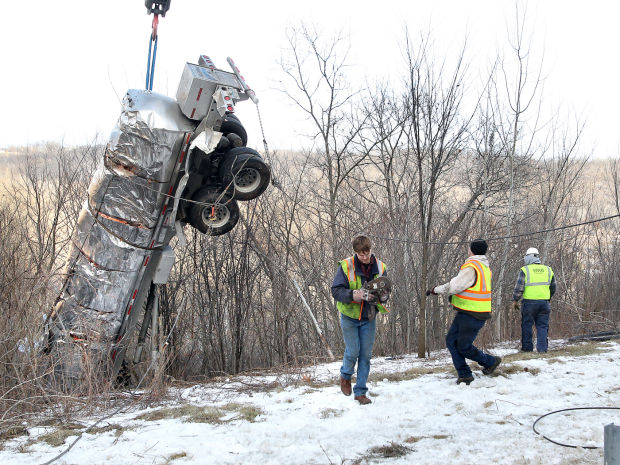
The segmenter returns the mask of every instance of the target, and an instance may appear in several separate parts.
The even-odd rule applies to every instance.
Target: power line
[[[540,234],[578,227],[581,226],[604,221],[620,217],[620,213],[614,215],[586,221],[579,223],[552,228],[531,232],[501,236],[497,236],[485,239],[487,242],[505,239],[533,236]],[[396,242],[402,242],[412,244],[454,245],[468,244],[471,241],[432,241],[414,240],[407,238],[392,237],[375,234],[367,233],[367,235],[373,238]],[[316,214],[316,210],[301,206],[297,204],[297,208]],[[276,186],[282,193],[282,194],[292,200],[294,200],[290,195],[283,190],[281,186]],[[354,229],[346,227],[340,224],[339,226],[351,232],[355,233],[359,232],[359,228]]]
[[[619,217],[619,214],[609,216],[574,224],[531,232],[509,235],[492,237],[485,239],[487,242],[511,238],[525,237],[530,236],[567,229],[604,221]],[[368,234],[373,237],[390,241],[396,241],[417,244],[430,244],[457,245],[466,244],[471,241],[431,241],[413,240],[405,238],[397,238]]]

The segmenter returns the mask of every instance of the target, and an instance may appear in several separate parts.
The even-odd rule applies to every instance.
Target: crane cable
[[[159,1],[145,0],[145,5],[147,9],[147,14],[153,14],[152,29],[149,39],[149,44],[146,77],[146,83],[145,87],[147,91],[152,91],[158,39],[158,34],[159,14],[164,17],[170,6],[170,0],[161,0]]]
[[[155,66],[157,47],[158,37],[157,33],[158,21],[158,16],[159,15],[155,14],[153,19],[151,36],[149,38],[149,45],[147,66],[146,75],[146,90],[152,91],[153,83],[153,78]]]

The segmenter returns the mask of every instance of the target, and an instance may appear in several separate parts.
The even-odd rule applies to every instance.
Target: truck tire
[[[270,168],[263,160],[259,153],[252,149],[245,147],[240,147],[229,150],[225,155],[223,159],[220,163],[219,170],[219,178],[224,188],[235,200],[246,201],[254,199],[261,195],[268,186],[270,179]]]
[[[243,147],[247,144],[247,133],[245,129],[239,119],[233,114],[228,114],[224,119],[220,128],[220,132],[225,136],[231,133],[237,134],[241,138]]]
[[[193,203],[190,209],[190,224],[203,233],[208,235],[215,236],[224,234],[232,230],[239,220],[239,208],[237,202],[228,194],[216,191],[211,187],[198,190],[191,200],[201,203]]]

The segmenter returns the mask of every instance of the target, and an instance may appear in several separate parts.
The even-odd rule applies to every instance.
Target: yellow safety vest
[[[468,260],[461,266],[461,270],[470,267],[474,269],[476,273],[476,280],[472,287],[452,296],[451,302],[454,307],[471,312],[491,312],[491,283],[492,273],[488,266],[477,260]]]
[[[361,277],[356,275],[354,263],[354,256],[353,256],[338,262],[348,279],[350,289],[354,290],[361,289],[362,287]],[[351,318],[361,320],[362,310],[364,302],[356,302],[344,303],[337,300],[337,309],[343,314]],[[381,261],[375,257],[378,267],[379,273],[374,275],[373,279],[383,275],[386,269],[386,265]],[[377,307],[381,313],[386,313],[389,311],[380,303],[376,303]]]
[[[531,264],[521,268],[525,275],[525,285],[523,295],[523,299],[530,300],[550,300],[550,285],[554,274],[552,269],[548,266],[540,264]]]

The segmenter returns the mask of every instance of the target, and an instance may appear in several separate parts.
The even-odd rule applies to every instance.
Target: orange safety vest
[[[491,280],[492,274],[490,268],[478,260],[469,259],[461,266],[461,270],[470,267],[474,269],[476,273],[476,281],[471,287],[452,296],[451,302],[454,307],[471,312],[491,312]]]

